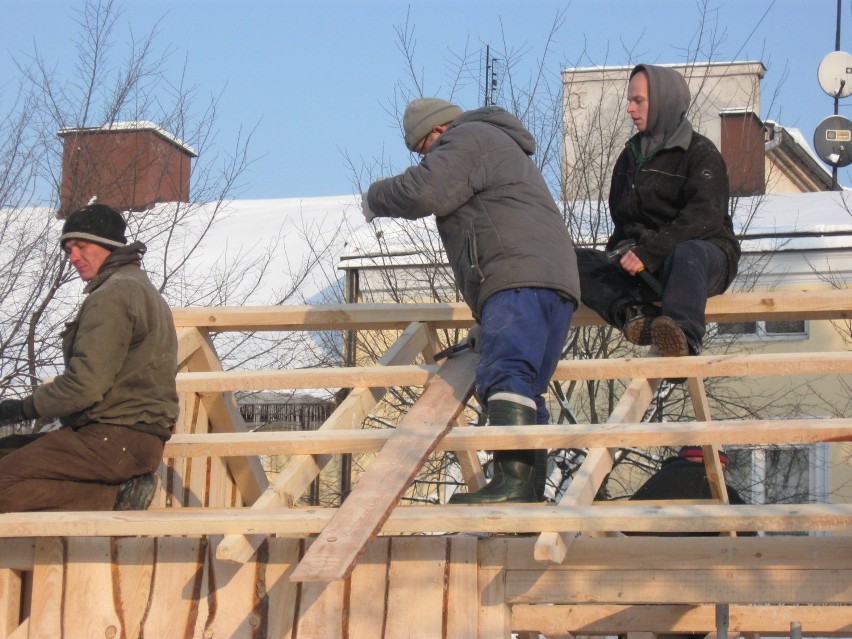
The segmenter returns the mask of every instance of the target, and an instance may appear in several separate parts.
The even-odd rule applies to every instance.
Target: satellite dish
[[[829,165],[836,167],[844,167],[852,163],[852,121],[842,116],[834,115],[826,118],[819,124],[814,133],[814,147],[818,156]]]
[[[833,98],[843,98],[852,94],[852,55],[842,51],[835,51],[825,56],[818,67],[818,81],[823,91]]]

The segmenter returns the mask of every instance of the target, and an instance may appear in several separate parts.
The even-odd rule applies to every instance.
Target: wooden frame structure
[[[714,500],[604,505],[592,502],[618,447],[699,444],[711,451],[722,445],[852,441],[852,419],[713,421],[701,381],[706,377],[852,373],[852,352],[623,359],[562,362],[556,379],[632,379],[607,424],[453,428],[472,389],[476,355],[467,352],[435,365],[436,329],[469,326],[470,312],[461,305],[410,305],[173,309],[179,338],[181,416],[160,471],[161,489],[147,512],[0,514],[0,639],[101,637],[296,638],[490,638],[626,634],[644,638],[658,633],[789,634],[852,636],[852,504],[726,505],[718,456],[705,454]],[[589,447],[586,459],[560,503],[498,506],[398,506],[399,498],[432,450],[456,450],[466,479],[473,487],[483,480],[477,449]],[[276,371],[223,371],[209,333],[233,330],[383,330],[398,329],[402,335],[374,366]],[[352,391],[317,432],[247,432],[233,400],[234,390],[352,387]],[[843,292],[728,295],[710,300],[707,320],[852,319],[852,298]],[[334,453],[378,452],[341,508],[296,507],[296,503]],[[662,377],[687,376],[697,421],[659,424],[639,423]],[[424,385],[423,395],[393,430],[361,430],[361,424],[391,386]],[[270,485],[257,456],[277,453],[293,456]],[[737,531],[808,532],[807,536],[736,537]],[[719,537],[658,536],[659,534],[719,531]],[[581,308],[574,325],[599,322]],[[623,536],[622,532],[646,532],[652,536]]]

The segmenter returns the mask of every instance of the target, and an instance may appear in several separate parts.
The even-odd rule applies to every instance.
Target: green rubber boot
[[[525,503],[541,501],[536,486],[536,450],[524,450],[520,451],[494,451],[494,475],[486,486],[473,493],[455,493],[448,501],[452,504],[493,504],[519,502]],[[494,426],[507,425],[520,425],[535,424],[536,409],[521,403],[503,399],[489,399],[488,404],[489,424]]]

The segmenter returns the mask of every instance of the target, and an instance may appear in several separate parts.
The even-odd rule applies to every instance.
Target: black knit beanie
[[[115,210],[108,206],[100,204],[92,204],[77,210],[70,214],[65,222],[59,242],[63,249],[67,241],[75,239],[92,242],[111,250],[127,245],[127,240],[125,236],[126,224],[121,215]]]

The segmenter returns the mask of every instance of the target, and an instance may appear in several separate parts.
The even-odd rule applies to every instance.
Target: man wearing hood
[[[705,330],[705,310],[707,297],[723,293],[736,275],[740,251],[728,210],[729,194],[727,171],[723,158],[711,141],[694,131],[686,115],[691,100],[688,85],[682,75],[670,68],[640,64],[631,71],[627,111],[639,132],[628,140],[614,167],[609,197],[609,209],[614,228],[605,248],[610,254],[590,249],[577,249],[584,303],[598,313],[609,323],[623,331],[626,340],[639,345],[654,345],[662,356],[680,356],[700,354]],[[663,293],[655,292],[638,276],[644,269],[660,283]]]
[[[68,323],[62,335],[65,372],[35,388],[31,396],[0,401],[0,425],[41,418],[61,420],[61,429],[30,435],[13,435],[0,441],[0,512],[55,510],[124,510],[148,508],[156,485],[153,474],[160,464],[165,441],[169,439],[179,409],[175,386],[177,341],[170,309],[140,266],[146,247],[140,241],[127,245],[124,220],[117,210],[95,203],[71,213],[63,226],[60,245],[84,282],[86,296],[75,321]]]
[[[464,112],[458,106],[437,98],[420,98],[407,105],[402,122],[407,149],[422,155],[422,161],[399,175],[373,183],[361,201],[367,222],[376,217],[422,218],[433,214],[459,291],[471,309],[481,331],[475,342],[481,356],[476,373],[476,393],[488,415],[490,425],[521,425],[549,422],[544,395],[562,351],[580,294],[576,260],[570,235],[542,175],[531,158],[536,148],[535,139],[516,117],[496,106]],[[536,502],[542,498],[545,478],[545,454],[526,451],[495,451],[493,477],[487,485],[475,493],[455,493],[450,503]]]

